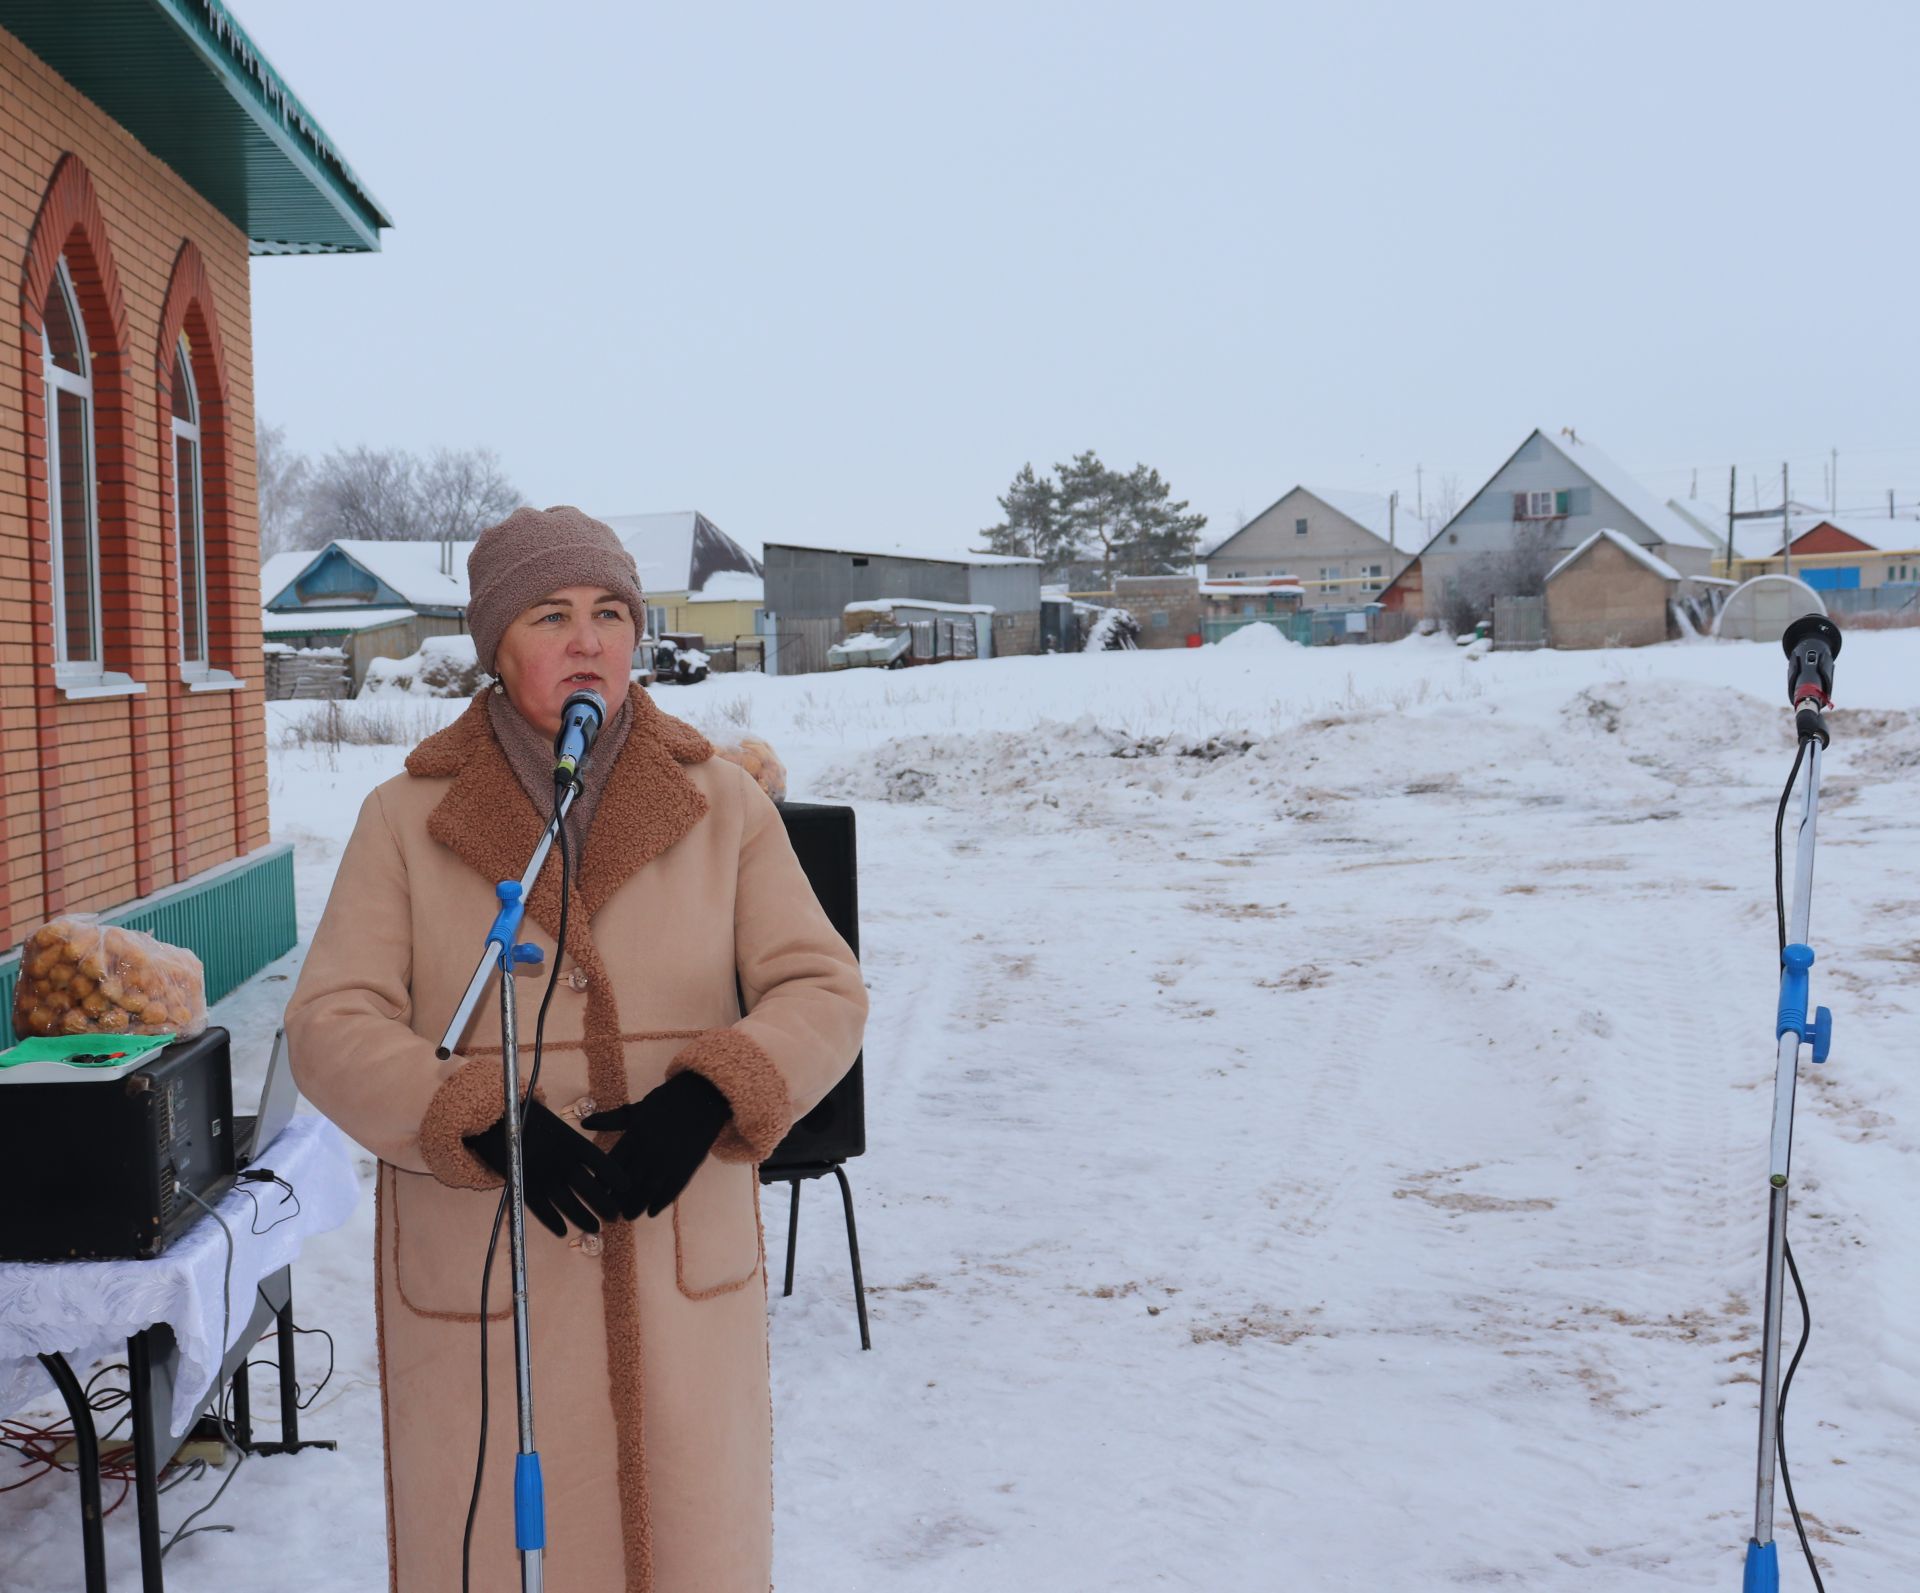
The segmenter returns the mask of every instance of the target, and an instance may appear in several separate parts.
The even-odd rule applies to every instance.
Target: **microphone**
[[[579,768],[586,760],[603,726],[606,715],[606,702],[596,691],[582,688],[570,694],[563,705],[560,730],[555,741],[556,762],[554,776],[556,783],[572,783],[577,781]]]
[[[1788,690],[1790,705],[1795,708],[1800,739],[1818,739],[1823,747],[1830,741],[1821,711],[1831,707],[1835,659],[1842,647],[1842,634],[1836,623],[1822,614],[1807,614],[1794,621],[1782,636],[1782,647],[1789,661]]]

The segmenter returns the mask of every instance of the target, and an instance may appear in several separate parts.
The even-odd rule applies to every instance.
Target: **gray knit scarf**
[[[554,796],[553,773],[555,759],[552,740],[525,720],[504,691],[488,689],[488,716],[493,733],[518,781],[539,814],[550,822]],[[632,700],[624,697],[597,739],[585,768],[584,787],[569,810],[567,823],[573,877],[578,880],[586,842],[604,783],[620,754],[633,722]]]

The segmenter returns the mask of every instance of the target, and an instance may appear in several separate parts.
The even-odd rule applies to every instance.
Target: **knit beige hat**
[[[481,668],[492,675],[498,643],[513,620],[533,604],[556,590],[575,585],[594,585],[627,601],[638,633],[644,632],[646,615],[643,590],[633,558],[610,527],[572,506],[560,505],[541,510],[526,505],[482,533],[471,550],[467,564],[470,593],[466,617]]]

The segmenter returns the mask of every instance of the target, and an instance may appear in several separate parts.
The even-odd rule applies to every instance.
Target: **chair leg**
[[[851,1189],[843,1167],[835,1164],[834,1171],[842,1193],[850,1252],[853,1280],[863,1351],[871,1350],[871,1343],[867,1304],[865,1298],[860,1255]]]
[[[800,1208],[801,1179],[791,1179],[791,1198],[783,1296],[790,1297],[793,1291],[795,1264],[797,1245],[797,1231]]]

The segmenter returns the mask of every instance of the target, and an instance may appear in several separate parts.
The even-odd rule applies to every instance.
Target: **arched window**
[[[95,465],[92,365],[81,312],[65,255],[59,259],[43,310],[43,372],[46,416],[48,501],[54,581],[55,663],[98,669],[103,659],[100,614],[98,501]]]
[[[180,658],[186,667],[204,669],[208,663],[207,631],[205,526],[200,403],[191,370],[191,345],[184,332],[175,346],[172,374],[172,432],[174,459],[174,496],[180,603]]]

